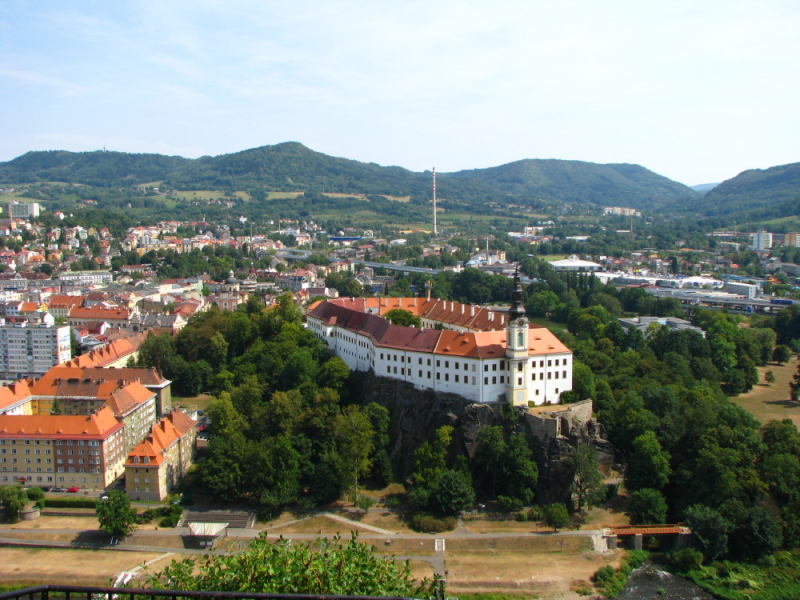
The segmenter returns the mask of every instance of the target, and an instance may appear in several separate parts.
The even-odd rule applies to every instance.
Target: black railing
[[[226,600],[413,600],[409,598],[395,597],[327,595],[286,594],[275,594],[232,592],[166,590],[83,586],[43,585],[0,594],[0,600],[154,600],[207,599]]]

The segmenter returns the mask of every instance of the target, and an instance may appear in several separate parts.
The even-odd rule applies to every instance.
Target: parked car
[[[70,493],[76,493],[80,490],[77,487],[73,486],[69,488],[66,491]]]
[[[40,489],[44,492],[48,492],[52,491],[50,486],[42,486]]]
[[[99,497],[100,501],[104,501],[108,499],[109,497],[108,493],[102,493]]]
[[[65,488],[61,487],[55,487],[50,491],[55,492],[64,492],[66,491]]]

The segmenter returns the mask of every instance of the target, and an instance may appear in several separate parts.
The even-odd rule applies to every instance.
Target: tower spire
[[[437,224],[437,214],[436,201],[437,203],[436,194],[436,175],[435,166],[432,169],[432,180],[433,202],[433,235],[434,237],[438,235]]]
[[[523,304],[522,293],[522,288],[519,275],[519,268],[518,265],[513,276],[514,287],[512,294],[511,306],[509,312],[509,321],[514,321],[525,316],[526,312]]]

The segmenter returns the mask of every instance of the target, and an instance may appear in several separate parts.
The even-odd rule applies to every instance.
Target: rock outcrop
[[[532,413],[522,408],[513,409],[506,404],[476,404],[456,395],[416,389],[410,384],[368,374],[356,374],[356,395],[363,406],[374,401],[390,410],[390,457],[396,474],[407,478],[413,470],[413,453],[423,442],[431,440],[436,429],[445,425],[453,426],[452,458],[460,454],[473,458],[477,449],[478,434],[483,427],[499,425],[508,431],[524,431],[539,467],[539,488],[536,495],[541,503],[565,499],[570,482],[565,460],[578,443],[592,444],[596,448],[600,465],[611,465],[614,460],[613,447],[605,440],[602,425],[592,418],[592,402],[589,400],[565,406],[552,406],[552,411]]]

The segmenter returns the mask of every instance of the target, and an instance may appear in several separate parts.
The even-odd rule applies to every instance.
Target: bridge
[[[604,529],[603,535],[606,539],[609,550],[616,549],[618,538],[625,538],[632,539],[634,549],[641,550],[644,536],[673,536],[675,539],[675,547],[680,548],[686,547],[692,530],[682,524],[658,524],[656,525],[636,525],[618,526]]]

